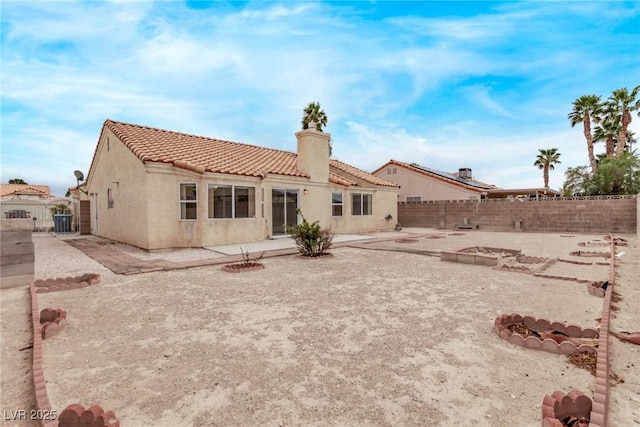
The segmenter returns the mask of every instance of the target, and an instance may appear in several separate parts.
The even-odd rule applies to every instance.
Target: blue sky
[[[391,158],[447,171],[470,166],[475,178],[506,188],[543,186],[542,172],[532,165],[539,148],[559,148],[562,162],[551,174],[550,187],[561,187],[566,167],[589,164],[581,126],[571,128],[567,118],[575,98],[591,93],[608,97],[614,89],[640,85],[640,2],[603,1],[469,2],[354,2],[54,1],[4,0],[1,5],[1,182],[20,177],[29,183],[50,185],[54,194],[62,195],[76,183],[73,170],[88,171],[103,121],[108,119],[294,151],[304,105],[318,100],[330,120],[326,129],[332,135],[335,158],[371,172]],[[640,119],[635,115],[630,129],[640,135]]]

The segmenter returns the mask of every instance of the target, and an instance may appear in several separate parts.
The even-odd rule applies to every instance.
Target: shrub
[[[310,224],[298,209],[298,213],[302,216],[302,223],[288,227],[288,231],[292,236],[295,241],[299,251],[303,256],[314,257],[326,255],[328,250],[331,246],[334,236],[334,234],[323,228],[319,225],[319,220]]]
[[[260,261],[263,259],[264,253],[263,251],[258,257],[252,258],[251,259],[250,254],[248,250],[247,249],[246,253],[242,247],[240,248],[242,255],[243,260],[240,264],[244,267],[248,267],[260,264]]]

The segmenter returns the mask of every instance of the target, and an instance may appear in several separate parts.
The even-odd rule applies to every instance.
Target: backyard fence
[[[489,231],[571,232],[581,233],[637,233],[638,225],[638,196],[623,196],[557,197],[468,200],[427,201],[414,203],[400,202],[398,206],[399,225],[406,227],[421,227],[445,229],[477,229]]]
[[[9,219],[26,218],[31,219],[33,223],[33,227],[32,231],[53,231],[55,227],[54,214],[59,214],[63,213],[59,206],[64,205],[68,210],[68,214],[74,215],[70,219],[70,231],[76,230],[76,222],[75,208],[76,202],[69,198],[36,199],[14,198],[3,198],[0,203],[1,207],[1,219]]]

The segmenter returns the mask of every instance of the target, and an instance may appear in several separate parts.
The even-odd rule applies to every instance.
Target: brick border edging
[[[605,290],[599,332],[599,339],[596,362],[595,385],[591,407],[589,415],[589,427],[606,427],[608,416],[609,384],[609,362],[608,357],[609,325],[612,293],[615,282],[615,240],[611,234],[608,236],[610,241],[609,264],[609,284]],[[560,425],[548,416],[551,415],[549,405],[555,405],[558,396],[563,400],[573,393],[576,398],[582,393],[573,390],[567,395],[560,391],[553,392],[552,397],[545,396],[542,406],[542,427],[554,427]]]
[[[594,338],[598,337],[598,331],[593,328],[583,328],[576,324],[560,322],[552,322],[545,318],[538,319],[527,315],[523,316],[517,313],[511,314],[504,314],[496,318],[494,322],[494,330],[499,337],[509,343],[530,349],[544,351],[555,354],[570,355],[579,352],[589,352],[596,353],[597,350],[592,346],[584,344],[578,345],[570,341],[557,342],[550,338],[543,339],[534,336],[524,337],[516,332],[512,332],[506,327],[515,324],[522,324],[531,329],[537,328],[543,330],[556,330],[572,338]]]
[[[112,411],[105,412],[100,406],[94,405],[86,409],[81,404],[72,404],[59,413],[53,410],[47,392],[43,366],[43,340],[50,335],[46,332],[47,326],[58,325],[58,330],[64,326],[60,321],[65,321],[67,313],[63,310],[46,308],[42,312],[46,318],[55,317],[54,320],[41,325],[41,313],[38,308],[37,294],[41,291],[50,292],[86,287],[100,282],[100,274],[91,273],[80,276],[30,281],[29,288],[31,303],[33,342],[32,365],[32,375],[35,405],[37,412],[45,417],[38,420],[40,427],[63,427],[77,425],[76,418],[92,425],[119,427],[119,422]]]
[[[88,273],[81,276],[70,276],[62,278],[48,279],[39,279],[32,282],[33,285],[36,289],[36,293],[44,293],[53,292],[72,289],[76,289],[85,287],[100,283],[100,275],[96,273]]]
[[[606,290],[604,298],[601,319],[598,351],[596,365],[595,385],[592,410],[590,416],[590,427],[607,427],[609,388],[609,362],[608,358],[609,354],[608,349],[610,312],[612,295],[615,282],[615,250],[616,244],[612,234],[610,234],[609,271],[609,285]]]
[[[40,413],[45,414],[53,414],[46,388],[46,383],[43,370],[42,345],[42,327],[40,323],[40,314],[38,310],[37,293],[35,283],[33,280],[29,286],[30,290],[32,315],[33,341],[32,376],[34,389],[36,410]],[[39,423],[41,427],[57,427],[59,423],[55,420],[48,420],[40,419]]]
[[[542,407],[542,427],[562,427],[565,425],[560,420],[567,416],[579,417],[588,419],[593,407],[592,400],[579,391],[572,390],[566,394],[560,391],[556,391],[550,396],[548,395],[544,397]]]

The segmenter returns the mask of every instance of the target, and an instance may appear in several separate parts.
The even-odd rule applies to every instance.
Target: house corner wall
[[[104,127],[97,151],[86,186],[91,206],[91,233],[95,235],[125,243],[142,248],[148,248],[148,225],[149,221],[148,212],[148,191],[147,176],[143,162],[138,158],[109,130]]]

